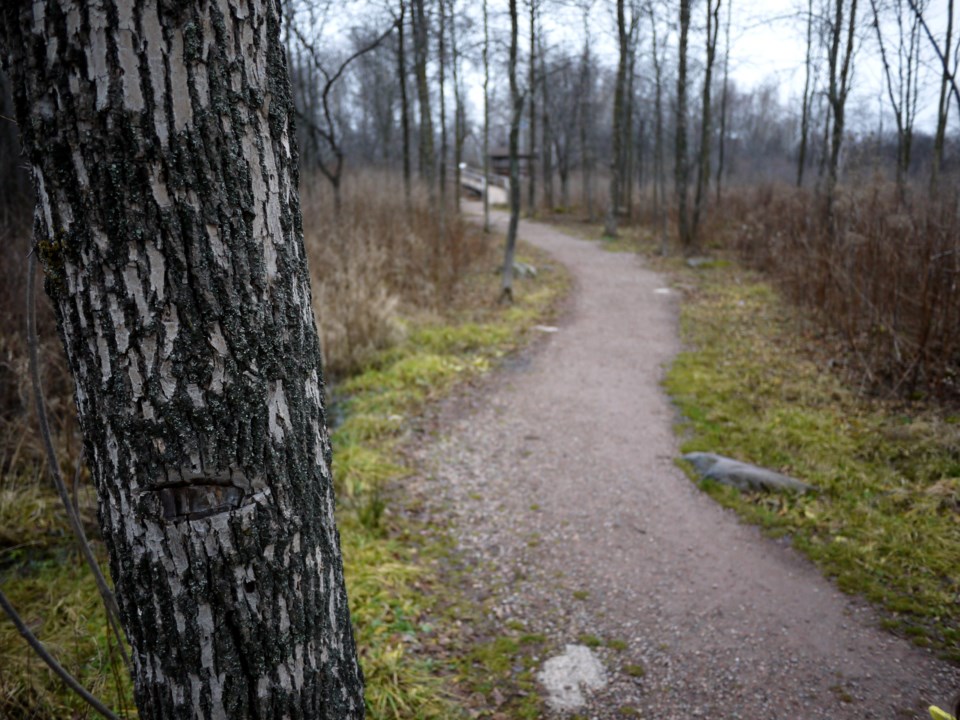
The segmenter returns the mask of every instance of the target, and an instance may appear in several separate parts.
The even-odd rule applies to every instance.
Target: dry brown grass
[[[421,188],[414,192],[408,214],[401,181],[395,176],[370,171],[352,176],[344,189],[342,213],[338,223],[327,183],[322,177],[305,178],[301,186],[305,239],[313,280],[315,306],[327,373],[339,378],[363,366],[374,354],[402,338],[404,331],[400,316],[435,310],[450,301],[461,278],[478,260],[489,257],[490,244],[449,210],[442,228],[439,213],[429,203],[427,195]]]

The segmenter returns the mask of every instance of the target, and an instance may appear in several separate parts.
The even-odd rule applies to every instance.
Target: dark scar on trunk
[[[153,495],[157,499],[163,519],[170,522],[185,520],[198,520],[237,509],[253,501],[252,489],[247,478],[232,476],[190,476],[170,479],[158,486],[145,490],[144,495]]]

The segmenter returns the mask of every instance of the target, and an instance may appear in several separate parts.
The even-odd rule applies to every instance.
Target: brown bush
[[[914,198],[910,204],[899,204],[895,187],[877,181],[864,187],[841,187],[830,219],[822,209],[824,203],[807,190],[769,186],[730,193],[717,220],[725,246],[734,247],[748,264],[769,274],[793,301],[805,307],[842,342],[848,366],[860,374],[866,386],[908,397],[926,395],[953,402],[960,399],[960,218],[956,198]]]
[[[399,314],[440,308],[451,299],[461,277],[479,258],[487,256],[488,244],[478,232],[449,210],[443,223],[436,208],[430,206],[427,194],[420,188],[413,195],[409,214],[398,176],[370,171],[352,175],[343,190],[343,206],[339,220],[335,215],[329,184],[321,177],[303,180],[301,188],[305,241],[313,279],[314,301],[327,373],[338,377],[357,369],[375,353],[402,338]]]

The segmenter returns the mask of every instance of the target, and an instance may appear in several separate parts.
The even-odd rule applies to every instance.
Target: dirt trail
[[[659,383],[665,365],[679,349],[676,332],[678,296],[636,256],[610,253],[548,227],[522,221],[521,238],[549,251],[576,278],[572,302],[556,333],[498,373],[479,395],[464,400],[446,437],[426,450],[433,491],[456,516],[461,549],[476,567],[475,590],[488,597],[492,612],[503,621],[519,620],[560,647],[588,634],[627,648],[597,650],[609,670],[610,685],[592,695],[580,714],[589,718],[624,717],[631,707],[646,718],[923,718],[926,704],[945,701],[960,688],[959,670],[877,628],[877,615],[861,602],[843,595],[786,543],[769,540],[703,495],[673,464],[679,448],[671,428],[676,416]],[[636,678],[623,669],[642,665],[646,674]],[[506,215],[494,213],[496,223],[505,227]]]

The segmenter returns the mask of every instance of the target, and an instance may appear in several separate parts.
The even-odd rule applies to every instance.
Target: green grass
[[[472,653],[459,637],[462,618],[473,617],[479,626],[484,615],[458,599],[457,580],[438,572],[451,544],[443,529],[416,523],[399,510],[406,501],[402,481],[416,469],[407,466],[401,451],[425,406],[493,367],[498,359],[522,345],[532,324],[546,321],[569,280],[559,270],[516,281],[514,306],[496,305],[498,277],[484,272],[468,279],[464,295],[443,317],[410,322],[404,341],[379,355],[362,371],[333,389],[339,423],[332,435],[339,526],[352,616],[366,682],[367,717],[373,720],[435,720],[463,717],[461,686],[472,687],[502,669],[488,652],[487,660],[464,664],[453,652]],[[76,555],[58,500],[46,486],[36,480],[36,467],[24,467],[18,475],[5,475],[0,484],[0,582],[16,608],[54,655],[105,703],[135,718],[130,682],[121,663],[113,661],[104,616],[93,580]],[[4,619],[0,619],[0,718],[93,718],[82,701],[69,694]],[[520,717],[537,717],[539,706],[529,669],[518,677],[510,703]],[[529,658],[543,642],[541,636],[515,632],[516,655]],[[81,513],[86,524],[93,524],[93,497],[81,494]],[[542,257],[524,249],[520,261],[540,265]],[[504,657],[510,657],[512,644],[497,646]],[[99,556],[104,557],[102,545],[95,543]]]
[[[684,274],[683,282],[699,287],[682,309],[681,331],[689,350],[678,355],[664,383],[682,413],[683,451],[713,451],[784,472],[819,486],[821,494],[805,496],[742,493],[713,483],[703,487],[714,498],[775,535],[786,535],[846,592],[860,593],[887,610],[887,626],[960,661],[960,461],[960,426],[931,409],[895,405],[858,396],[838,376],[813,360],[809,348],[816,343],[768,285],[735,267],[722,265]]]

